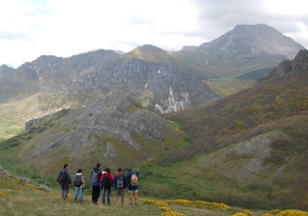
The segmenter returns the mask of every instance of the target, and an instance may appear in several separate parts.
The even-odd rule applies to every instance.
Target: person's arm
[[[85,187],[85,183],[86,181],[84,176],[81,177],[81,178],[83,186],[84,187]]]
[[[117,176],[115,176],[113,181],[113,185],[112,185],[114,189],[115,189],[117,178]]]
[[[60,175],[61,171],[60,171],[57,178],[57,182],[59,182]]]
[[[137,169],[137,171],[135,173],[138,178],[139,176],[139,169]]]
[[[71,177],[69,172],[67,172],[67,179],[69,184],[72,184]]]
[[[124,174],[124,188],[127,188],[128,186],[128,182],[126,176]]]
[[[114,180],[114,176],[110,173],[110,177],[112,181]]]
[[[99,182],[102,176],[102,172],[100,171],[99,170],[98,176]]]

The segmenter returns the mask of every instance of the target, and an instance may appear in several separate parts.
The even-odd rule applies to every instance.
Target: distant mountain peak
[[[5,64],[4,64],[0,66],[0,75],[3,74],[7,73],[15,69],[8,66]]]
[[[176,57],[171,53],[155,46],[148,44],[146,44],[142,46],[136,48],[130,52],[122,56],[129,58],[137,58],[141,60],[148,61],[156,62],[160,63],[165,62],[181,62],[181,60]]]

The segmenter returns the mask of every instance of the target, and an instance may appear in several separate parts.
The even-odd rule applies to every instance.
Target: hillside
[[[167,119],[179,122],[191,138],[191,145],[184,150],[177,150],[168,154],[159,162],[163,165],[170,165],[176,161],[185,160],[198,156],[194,165],[184,165],[183,169],[188,169],[188,173],[183,173],[183,179],[192,184],[198,180],[187,181],[191,178],[195,179],[207,172],[209,178],[204,188],[204,193],[213,186],[212,200],[222,201],[226,203],[233,202],[235,200],[228,200],[228,193],[236,194],[241,202],[245,202],[239,197],[245,194],[252,198],[250,205],[257,207],[275,206],[289,206],[296,208],[308,209],[304,199],[308,192],[304,182],[308,181],[306,166],[308,162],[306,157],[307,153],[308,109],[307,101],[308,89],[306,84],[308,79],[307,62],[308,51],[304,50],[299,52],[294,61],[283,62],[265,77],[263,81],[253,87],[223,98],[204,106],[200,106],[189,110],[167,115]],[[278,71],[286,64],[291,66],[284,74]],[[271,79],[275,71],[280,75],[277,79]],[[217,189],[217,184],[223,185],[224,190]]]
[[[15,137],[5,141],[0,144],[0,154],[7,155],[12,151],[16,153],[10,154],[24,164],[36,164],[42,175],[53,176],[57,174],[59,168],[64,163],[69,161],[72,168],[76,169],[80,166],[88,170],[92,169],[94,164],[100,162],[113,168],[120,166],[135,166],[151,160],[157,160],[166,151],[170,151],[185,141],[184,136],[180,130],[160,117],[146,110],[141,104],[130,98],[115,95],[106,98],[88,107],[72,110],[65,110],[59,111],[54,114],[38,119],[31,120],[26,123],[26,131]]]
[[[65,203],[60,200],[60,192],[54,191],[46,186],[39,185],[23,177],[17,177],[12,175],[0,166],[0,207],[0,214],[3,215],[74,215],[84,215],[101,214],[124,215],[158,215],[162,216],[175,215],[181,216],[200,215],[223,216],[240,214],[243,216],[253,215],[260,216],[266,214],[273,213],[283,215],[287,212],[292,213],[299,212],[303,214],[308,214],[305,212],[292,210],[286,211],[277,210],[269,211],[256,211],[235,207],[228,206],[222,203],[177,199],[167,200],[159,198],[150,198],[142,191],[138,198],[138,206],[128,207],[128,197],[125,197],[125,206],[120,206],[116,205],[114,191],[111,194],[111,205],[107,206],[99,204],[94,205],[91,201],[91,190],[87,189],[88,187],[84,190],[83,201],[82,206],[77,202],[73,202],[74,191],[72,187]],[[59,189],[59,184],[56,188]]]

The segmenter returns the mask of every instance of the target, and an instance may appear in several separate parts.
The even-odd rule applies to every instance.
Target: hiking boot
[[[130,206],[134,205],[132,204],[134,203],[130,203]]]
[[[138,206],[138,203],[135,203],[135,206]]]

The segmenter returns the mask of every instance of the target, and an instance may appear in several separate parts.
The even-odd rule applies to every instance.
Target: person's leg
[[[138,205],[138,192],[136,191],[135,195],[134,193],[135,197],[135,205]]]
[[[116,202],[118,206],[119,204],[119,197],[121,193],[121,190],[120,189],[116,189]]]
[[[130,197],[130,205],[132,205],[132,200],[133,196],[132,191],[129,191]]]
[[[66,200],[69,192],[69,185],[65,185],[64,188],[64,200]]]
[[[95,186],[92,186],[92,202],[95,203],[94,200],[95,202]]]
[[[126,188],[122,188],[124,189],[121,189],[121,205],[124,205],[124,200],[125,192]]]
[[[61,200],[64,200],[64,185],[61,184]]]
[[[95,190],[94,204],[95,202],[96,204],[98,200],[100,195],[100,190],[101,190],[99,186],[94,186]]]
[[[76,201],[79,191],[79,189],[75,187],[74,201]]]
[[[80,195],[79,193],[79,200],[81,204],[83,200],[83,188],[80,188],[79,191]]]
[[[105,197],[106,191],[103,187],[102,189],[102,204],[105,204]]]
[[[101,189],[100,186],[97,186],[97,202],[100,196]]]
[[[109,206],[110,204],[110,197],[111,189],[109,189],[111,188],[107,189],[107,202]]]

